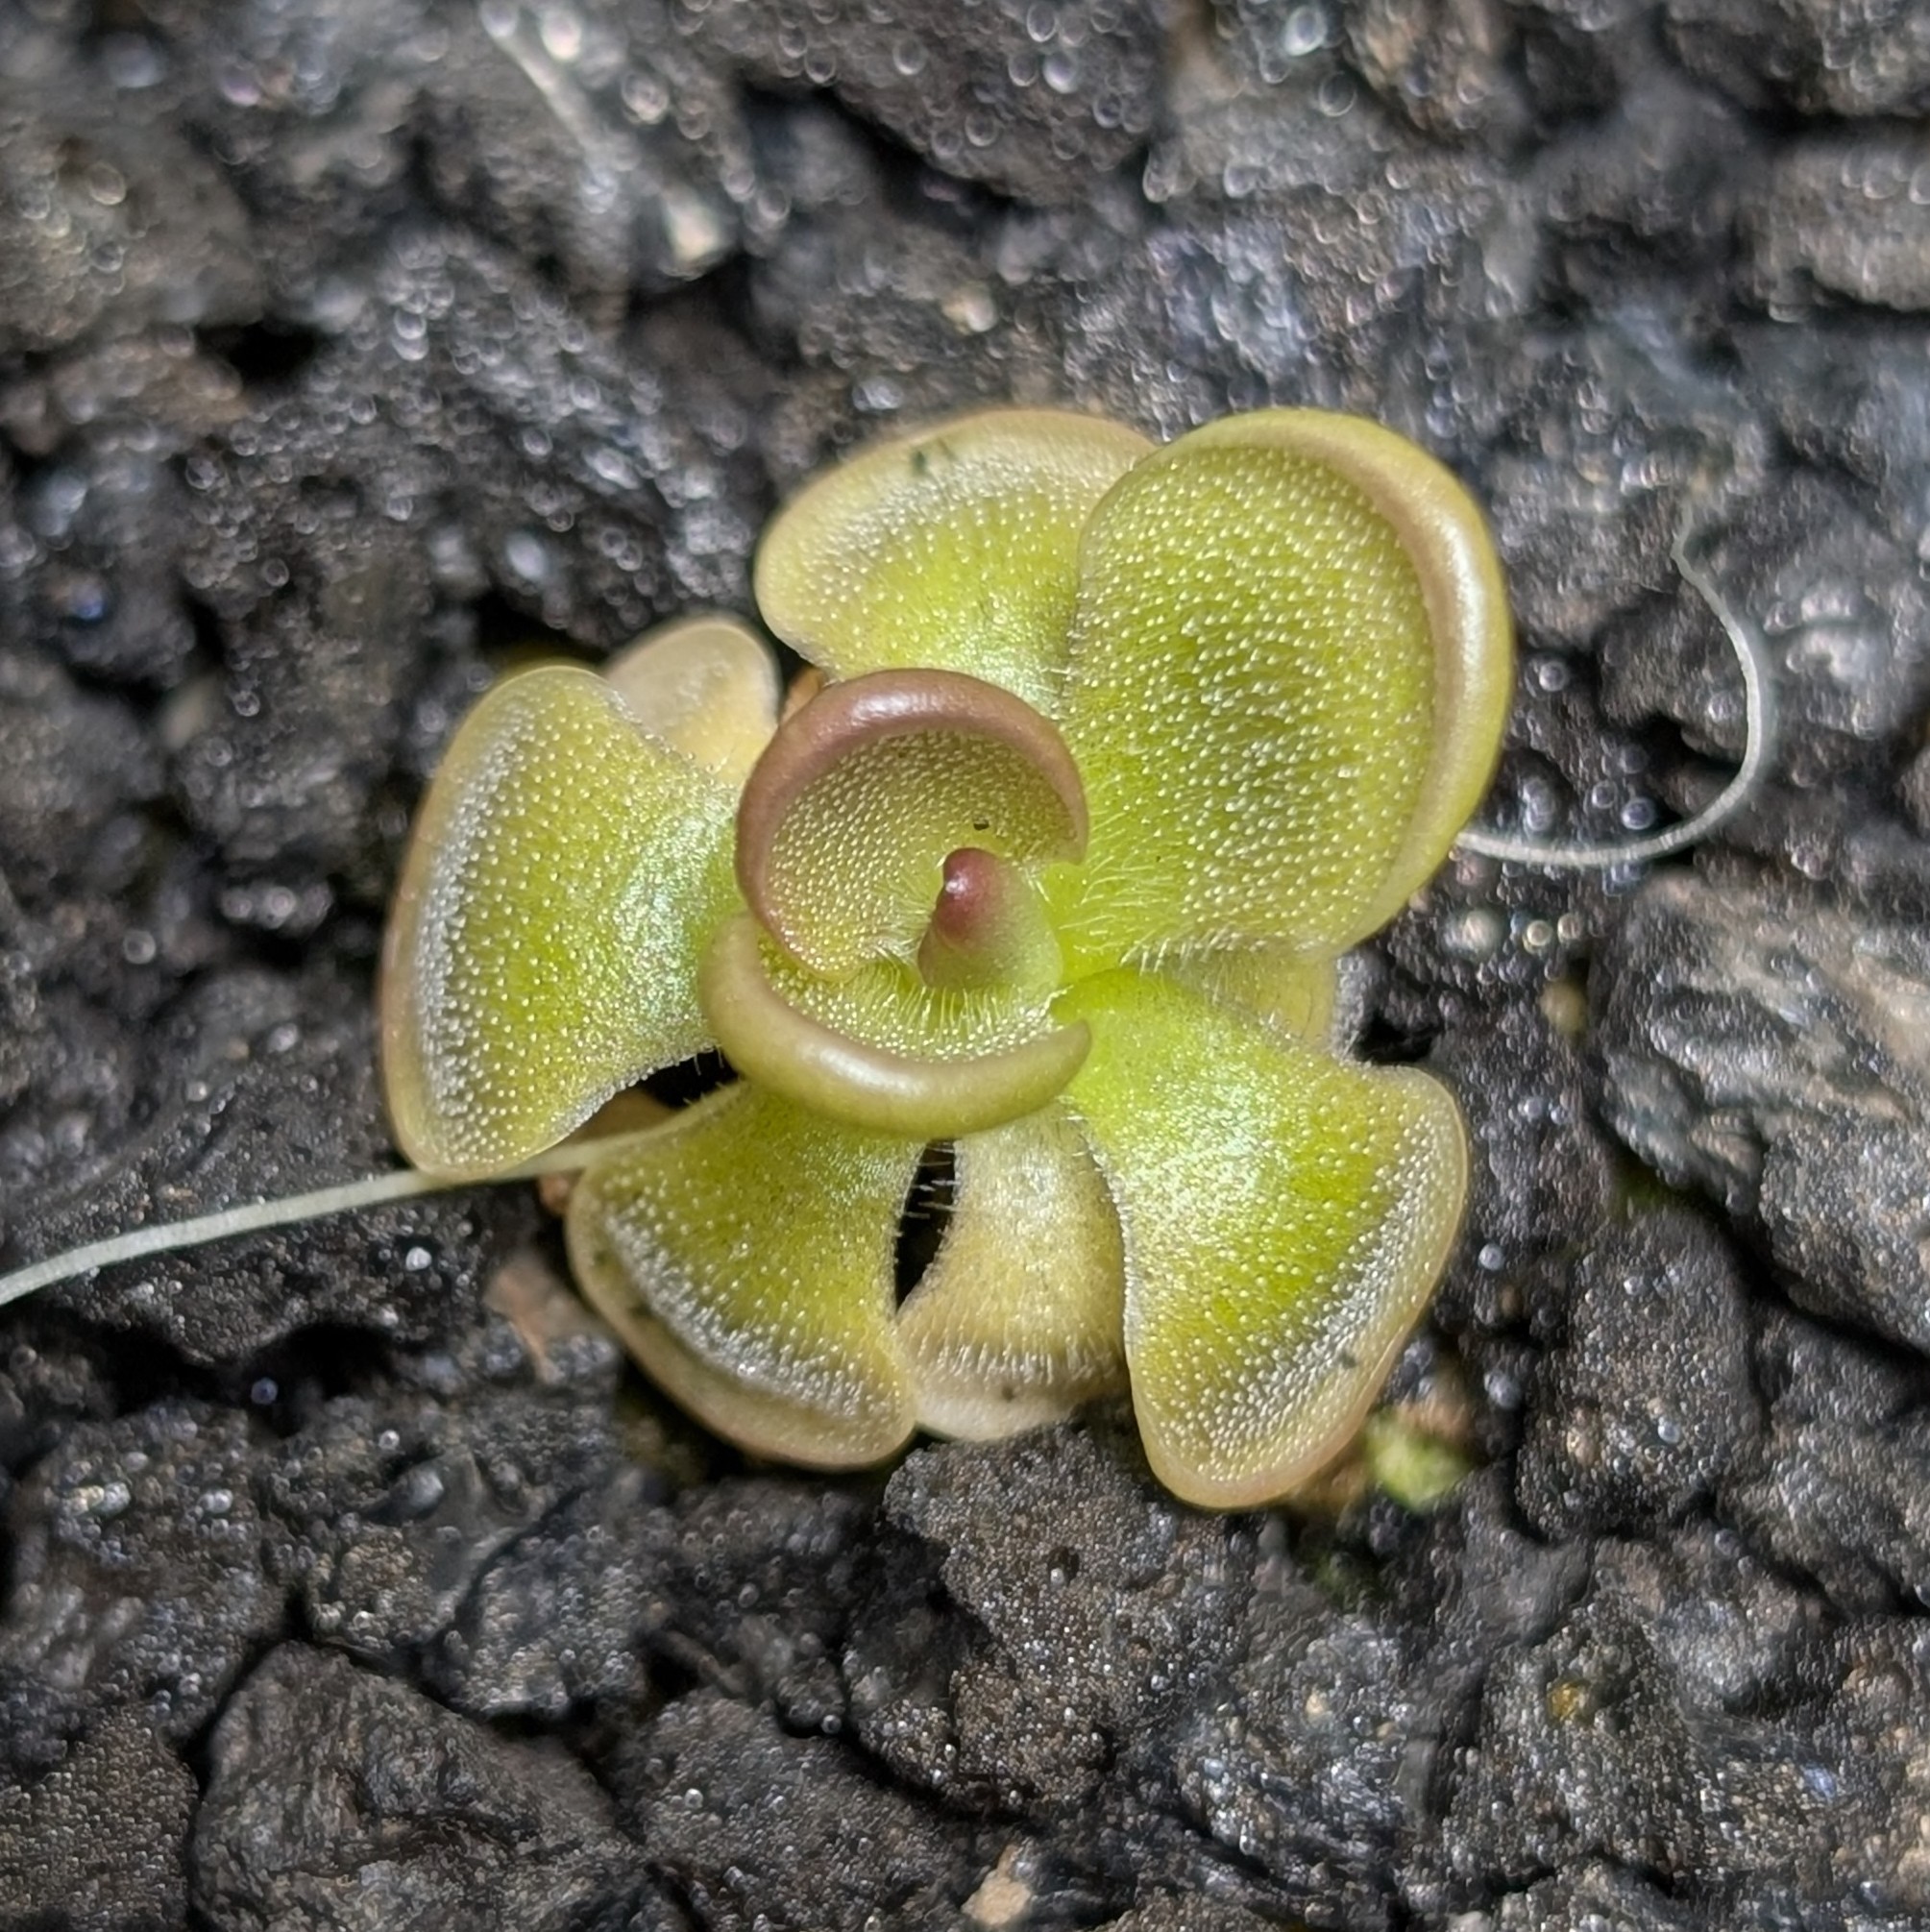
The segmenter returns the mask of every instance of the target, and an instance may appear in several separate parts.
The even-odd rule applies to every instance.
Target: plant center
[[[1038,892],[1016,865],[982,848],[967,846],[954,849],[943,861],[941,887],[916,958],[924,982],[933,988],[961,990],[995,987],[1025,990],[1051,989],[1059,984],[1063,964],[1060,949]]]

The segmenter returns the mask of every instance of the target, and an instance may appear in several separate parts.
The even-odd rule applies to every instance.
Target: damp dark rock
[[[664,1662],[744,1701],[771,1709],[789,1729],[833,1733],[844,1724],[846,1694],[840,1662],[855,1604],[866,1591],[875,1531],[876,1499],[861,1489],[817,1489],[794,1480],[756,1479],[721,1484],[704,1494],[684,1497],[662,1522],[654,1541],[647,1611],[649,1649]]]
[[[1722,1479],[1752,1445],[1758,1423],[1757,1398],[1749,1368],[1747,1301],[1740,1268],[1712,1227],[1690,1212],[1646,1211],[1601,1235],[1575,1265],[1571,1293],[1561,1305],[1533,1310],[1534,1321],[1554,1342],[1539,1363],[1517,1470],[1518,1494],[1529,1522],[1552,1537],[1644,1528],[1675,1519],[1713,1497]]]
[[[1832,5],[1829,0],[1668,0],[1665,9],[1669,46],[1689,68],[1707,77],[1754,110],[1793,110],[1816,116],[1917,115],[1930,106],[1930,29],[1919,10],[1906,4]]]
[[[9,751],[0,768],[0,835],[9,856],[9,875],[26,894],[44,893],[58,878],[72,886],[86,872],[98,840],[125,808],[154,801],[161,788],[154,750],[125,704],[113,697],[85,691],[57,664],[30,652],[0,648],[0,728]]]
[[[794,342],[811,375],[783,401],[769,448],[786,486],[799,482],[833,452],[895,421],[912,422],[968,408],[990,391],[1045,400],[1059,391],[1067,354],[1071,275],[1048,244],[1044,262],[1029,259],[1031,226],[1052,218],[1002,211],[993,227],[964,222],[957,207],[937,196],[906,203],[892,191],[876,159],[846,126],[809,106],[793,107],[783,123],[777,177],[791,187],[794,212],[750,270],[751,296],[760,329]],[[1106,234],[1123,253],[1138,226],[1118,197],[1124,235]],[[841,289],[881,282],[862,305],[841,300]]]
[[[353,561],[339,553],[330,559],[326,579],[224,624],[224,678],[192,690],[176,712],[183,739],[174,764],[175,788],[197,830],[218,848],[235,883],[223,907],[236,920],[301,935],[325,917],[334,890],[330,877],[366,869],[380,838],[379,816],[404,721],[414,652],[403,645],[431,629],[428,584],[406,544],[380,530]],[[289,728],[288,719],[320,715],[332,721],[326,734]]]
[[[1106,1932],[1258,1932],[1268,1922],[1245,1907],[1204,1897],[1163,1894],[1109,1923]]]
[[[763,86],[827,86],[853,110],[906,142],[943,171],[1044,205],[1074,200],[1143,145],[1157,118],[1160,95],[1164,17],[1153,1],[1064,0],[1044,8],[1005,0],[966,9],[902,0],[877,5],[797,5],[794,0],[674,0],[680,29],[721,53]]]
[[[80,1129],[92,1157],[85,1183],[61,1189],[32,1183],[46,1170],[65,1123],[15,1121],[0,1141],[12,1199],[31,1205],[8,1223],[14,1255],[24,1262],[126,1228],[348,1180],[386,1164],[388,1141],[380,1121],[367,989],[256,971],[209,978],[129,1048],[131,1095],[90,1094],[98,1122]],[[58,1302],[108,1330],[156,1339],[191,1361],[243,1366],[303,1330],[343,1326],[402,1342],[447,1337],[476,1307],[484,1257],[504,1228],[528,1224],[529,1203],[501,1193],[440,1196],[232,1244],[118,1265],[92,1281],[51,1290]]]
[[[1918,1617],[1892,1617],[1848,1624],[1820,1651],[1815,1670],[1820,1690],[1814,1705],[1812,1747],[1800,1758],[1801,1810],[1829,1849],[1831,1873],[1857,1872],[1857,1887],[1877,1913],[1904,1921],[1930,1909],[1930,1894],[1913,1819],[1924,1788],[1925,1736],[1922,1698],[1930,1674],[1930,1656]]]
[[[607,1801],[585,1772],[557,1748],[504,1739],[398,1683],[365,1673],[340,1654],[290,1644],[271,1651],[225,1711],[209,1741],[210,1775],[193,1837],[194,1905],[214,1922],[266,1927],[290,1921],[379,1932],[402,1923],[548,1928],[550,1932],[618,1931],[643,1911],[651,1889],[635,1848],[613,1827]]]
[[[1597,1237],[1611,1214],[1613,1148],[1593,1127],[1585,1095],[1582,1056],[1538,1003],[1511,1002],[1479,1028],[1455,1029],[1435,1065],[1454,1086],[1470,1121],[1475,1156],[1468,1212],[1468,1233],[1437,1304],[1437,1318],[1455,1332],[1521,1326],[1538,1312],[1524,1286],[1541,1264],[1575,1255]],[[1487,913],[1498,951],[1508,927],[1500,912]],[[1506,1063],[1518,1075],[1503,1086],[1490,1078],[1487,1069]],[[1462,915],[1462,928],[1473,934],[1478,911]]]
[[[1882,528],[1912,555],[1920,555],[1930,516],[1930,355],[1919,325],[1858,314],[1823,318],[1803,330],[1762,321],[1738,330],[1734,339],[1751,386],[1772,408],[1778,429],[1804,457],[1824,470],[1844,474],[1873,499]]]
[[[1743,1716],[1774,1708],[1812,1684],[1819,1645],[1826,1645],[1835,1619],[1827,1601],[1808,1582],[1788,1574],[1779,1558],[1734,1529],[1702,1516],[1687,1521],[1666,1551],[1648,1541],[1607,1540],[1596,1547],[1591,1582],[1596,1590],[1611,1594],[1639,1616],[1658,1653],[1684,1682],[1694,1685],[1698,1708]]]
[[[160,328],[82,348],[0,388],[0,417],[9,437],[35,467],[11,516],[0,510],[0,584],[12,586],[22,630],[86,677],[166,689],[187,675],[199,639],[176,562],[186,534],[186,497],[179,476],[179,460],[197,440],[232,419],[241,405],[241,382],[233,371],[199,348],[185,328]]]
[[[1658,0],[1518,0],[1509,8],[1514,16],[1533,111],[1546,124],[1583,121],[1602,111],[1654,72],[1658,64]]]
[[[1917,312],[1930,306],[1930,211],[1918,198],[1930,149],[1918,131],[1884,129],[1840,135],[1819,134],[1776,159],[1744,214],[1751,240],[1753,293],[1774,314],[1812,303],[1846,300],[1884,308]]]
[[[264,1503],[289,1535],[286,1564],[311,1631],[369,1662],[398,1668],[452,1628],[492,1561],[585,1490],[607,1479],[618,1453],[603,1387],[573,1392],[511,1387],[476,1396],[456,1409],[424,1397],[386,1404],[351,1396],[334,1402],[288,1442],[266,1479]]]
[[[161,34],[123,43],[123,65],[176,105],[176,113],[206,150],[219,157],[225,177],[249,210],[260,271],[270,290],[277,320],[285,325],[327,321],[351,292],[355,259],[411,209],[411,148],[423,74],[443,43],[422,0],[318,0],[310,6],[240,5],[214,12],[176,7],[149,13]]]
[[[119,333],[154,324],[202,326],[253,321],[263,296],[243,211],[223,176],[140,93],[108,91],[81,61],[50,37],[19,47],[0,89],[0,348],[12,355],[60,348],[93,333]]]
[[[436,530],[466,528],[489,583],[536,622],[596,648],[617,646],[651,619],[686,603],[744,601],[746,552],[765,507],[763,481],[744,451],[748,423],[711,411],[696,422],[685,413],[679,372],[620,357],[518,261],[456,230],[407,232],[379,252],[373,275],[360,280],[340,338],[287,392],[232,429],[220,451],[187,469],[204,532],[189,563],[191,581],[223,619],[240,623],[286,586],[312,599],[411,555],[425,583],[434,579],[422,551]],[[372,629],[366,642],[386,655],[404,649],[407,638]]]
[[[1722,1752],[1640,1618],[1617,1593],[1596,1592],[1544,1644],[1503,1656],[1484,1691],[1480,1730],[1458,1769],[1444,1840],[1451,1869],[1460,1880],[1524,1884],[1577,1851],[1631,1867],[1696,1872],[1702,1888],[1713,1885],[1722,1846],[1736,1830],[1736,1794],[1716,1776]],[[1799,1782],[1791,1763],[1787,1785]]]
[[[845,1663],[858,1737],[905,1778],[989,1803],[1050,1813],[1074,1807],[1096,1793],[1116,1751],[1142,1746],[1160,1716],[1180,1708],[1227,1667],[1233,1609],[1252,1583],[1253,1545],[1224,1524],[1184,1511],[1154,1488],[1120,1436],[1063,1429],[1003,1444],[916,1453],[887,1489],[886,1519],[930,1553],[924,1562],[914,1551],[858,1622]],[[960,1614],[947,1616],[932,1601],[934,1585]]]
[[[1887,1910],[1910,1911],[1919,1884],[1889,1827],[1889,1809],[1915,1747],[1905,1729],[1867,1755],[1844,1749],[1846,1730],[1869,1691],[1861,1656],[1913,1651],[1908,1619],[1876,1616],[1849,1625],[1811,1581],[1794,1574],[1787,1553],[1704,1518],[1692,1518],[1670,1542],[1606,1540],[1595,1546],[1588,1586],[1551,1630],[1502,1646],[1480,1684],[1480,1718],[1470,1746],[1453,1755],[1442,1891],[1423,1885],[1412,1895],[1437,1908],[1478,1894],[1542,1891],[1541,1873],[1588,1854],[1626,1870],[1694,1874],[1670,1894],[1688,1923],[1813,1922],[1840,1895],[1840,1873],[1856,1868]],[[1901,1696],[1920,1666],[1913,1661],[1881,1677],[1886,1695]],[[1531,1911],[1520,1897],[1502,1900],[1499,1923]],[[1814,1333],[1798,1322],[1788,1346],[1799,1355]],[[1630,1898],[1633,1924],[1656,1907]]]
[[[1722,1485],[1722,1507],[1765,1558],[1810,1577],[1844,1614],[1873,1614],[1921,1603],[1930,1592],[1930,1512],[1923,1501],[1926,1457],[1930,1457],[1930,1372],[1915,1359],[1790,1317],[1767,1323],[1753,1352],[1752,1369],[1767,1406],[1766,1428],[1750,1455],[1739,1460]]]
[[[846,1694],[839,1661],[871,1545],[876,1502],[868,1493],[771,1478],[740,1479],[666,1501],[661,1480],[632,1464],[599,1467],[508,1544],[460,1594],[457,1608],[428,1658],[430,1680],[457,1706],[478,1716],[549,1718],[640,1705],[654,1681],[694,1682],[718,1689],[738,1702],[769,1710],[793,1733],[833,1735],[843,1726]],[[336,1518],[335,1540],[348,1543],[355,1528]]]
[[[417,1616],[416,1635],[431,1627],[438,1634],[430,1664],[430,1681],[453,1706],[480,1719],[522,1717],[556,1722],[585,1707],[641,1705],[649,1682],[642,1642],[649,1622],[648,1602],[663,1545],[662,1512],[651,1504],[647,1472],[626,1466],[580,1488],[493,1554],[480,1551],[480,1573],[454,1578],[439,1622]]]
[[[1651,883],[1607,952],[1598,1034],[1608,1116],[1620,1137],[1671,1183],[1701,1188],[1763,1240],[1792,1296],[1802,1306],[1922,1350],[1930,1345],[1921,1235],[1930,1176],[1917,1121],[1925,1103],[1922,1013],[1930,965],[1916,928],[1876,924],[1805,894],[1717,886],[1684,875]]]
[[[1271,1732],[1237,1759],[1223,1784],[1219,1723],[1258,1722],[1258,1704],[1230,1696],[1230,1675],[1256,1637],[1253,1597],[1261,1553],[1251,1518],[1210,1519],[1176,1507],[1147,1474],[1135,1441],[1112,1426],[1054,1430],[997,1445],[953,1445],[914,1455],[888,1485],[874,1586],[858,1607],[843,1659],[851,1734],[896,1777],[950,1807],[1017,1814],[1073,1868],[1092,1902],[1122,1909],[1142,1886],[1210,1894],[1234,1905],[1304,1900],[1303,1872],[1368,1831],[1363,1858],[1379,1875],[1382,1848],[1359,1815],[1381,1801],[1351,1784],[1287,1803],[1263,1776]],[[1256,1878],[1239,1849],[1254,1812],[1268,1821],[1276,1859]],[[1307,1751],[1354,1733],[1352,1711]],[[1336,1895],[1356,1903],[1362,1895],[1344,1870]]]
[[[1921,844],[1896,821],[1896,779],[1917,746],[1915,721],[1930,695],[1930,667],[1921,643],[1923,594],[1915,559],[1919,537],[1908,526],[1893,536],[1866,494],[1821,473],[1804,471],[1708,523],[1693,541],[1731,608],[1746,611],[1771,697],[1779,755],[1728,828],[1731,842],[1779,864],[1786,877],[1834,882],[1843,894],[1887,918],[1920,917],[1930,881]],[[1677,722],[1694,751],[1737,758],[1747,734],[1746,705],[1732,648],[1706,608],[1679,601],[1650,617],[1617,621],[1601,642],[1602,693],[1610,717],[1638,735],[1663,721]],[[1712,797],[1724,772],[1690,760],[1675,762],[1656,789],[1676,811],[1696,809]],[[1664,652],[1677,650],[1673,675],[1660,675]]]
[[[1527,109],[1510,58],[1516,49],[1513,20],[1499,0],[1455,0],[1437,8],[1417,7],[1408,0],[1362,0],[1344,11],[1347,45],[1355,66],[1381,97],[1397,107],[1422,133],[1448,139],[1474,135],[1500,145],[1521,131]]]
[[[171,1744],[185,1743],[210,1720],[257,1648],[281,1624],[285,1595],[270,1573],[272,1530],[257,1504],[253,1484],[254,1428],[236,1411],[176,1398],[110,1421],[78,1423],[33,1471],[12,1498],[11,1572],[0,1652],[0,1678],[12,1677],[14,1720],[35,1719],[33,1689],[45,1688],[37,1716],[65,1727],[70,1705],[85,1712],[132,1712]],[[49,1768],[57,1739],[11,1726],[4,1753],[17,1763]]]
[[[1729,271],[1735,255],[1737,212],[1758,147],[1744,116],[1667,66],[1658,65],[1632,82],[1606,115],[1582,122],[1540,152],[1534,163],[1554,254],[1549,265],[1564,286],[1608,313],[1626,312],[1633,288],[1646,284],[1664,298],[1674,274],[1692,260],[1706,271]]]
[[[1614,618],[1639,611],[1649,618],[1658,595],[1696,605],[1679,585],[1669,552],[1679,530],[1701,530],[1728,501],[1758,485],[1769,452],[1767,435],[1747,398],[1703,364],[1685,362],[1669,339],[1632,320],[1598,323],[1574,334],[1541,336],[1526,355],[1517,355],[1489,405],[1498,410],[1485,467],[1497,503],[1496,534],[1509,569],[1513,605],[1529,648],[1580,655]],[[1600,399],[1601,406],[1576,407],[1577,398]]]
[[[1576,1872],[1544,1879],[1523,1890],[1506,1894],[1494,1913],[1481,1919],[1482,1927],[1492,1924],[1498,1932],[1566,1932],[1579,1924],[1597,1924],[1623,1932],[1688,1932],[1705,1922],[1695,1908],[1671,1898],[1663,1889],[1616,1865],[1592,1861]]]
[[[1418,1823],[1412,1802],[1429,1778],[1438,1732],[1429,1694],[1415,1684],[1401,1629],[1362,1612],[1338,1609],[1295,1564],[1276,1525],[1261,1529],[1252,1589],[1237,1626],[1241,1651],[1223,1692],[1176,1730],[1173,1773],[1184,1811],[1232,1856],[1258,1864],[1300,1911],[1333,1924],[1375,1925],[1392,1923],[1397,1847]]]
[[[1392,1553],[1385,1572],[1387,1610],[1395,1626],[1404,1629],[1405,1655],[1420,1659],[1409,1670],[1409,1685],[1423,1690],[1430,1707],[1429,1749],[1466,1732],[1487,1669],[1497,1653],[1539,1641],[1551,1632],[1588,1585],[1592,1553],[1582,1541],[1547,1542],[1522,1522],[1499,1467],[1471,1474]],[[1405,1888],[1418,1904],[1421,1894],[1411,1873]]]
[[[1201,384],[1207,412],[1282,403],[1361,408],[1370,368],[1380,416],[1429,440],[1429,409],[1440,407],[1452,360],[1488,361],[1488,324],[1514,314],[1532,290],[1537,239],[1503,171],[1481,152],[1429,144],[1375,99],[1333,55],[1317,51],[1294,61],[1278,82],[1231,88],[1208,72],[1152,151],[1145,189],[1164,216],[1149,249],[1163,328],[1185,345],[1185,380]],[[1481,288],[1478,316],[1450,289]]]
[[[115,1394],[103,1353],[93,1342],[27,1327],[12,1341],[0,1377],[0,1468],[24,1469],[56,1446],[75,1421],[106,1421],[114,1411]]]
[[[66,1932],[159,1932],[184,1922],[187,1894],[186,1845],[198,1798],[196,1783],[185,1764],[135,1714],[124,1711],[105,1718],[56,1768],[32,1784],[0,1786],[0,1923],[11,1927],[60,1926]]]
[[[843,1746],[784,1731],[770,1717],[712,1692],[698,1691],[674,1702],[639,1735],[617,1771],[621,1814],[649,1850],[651,1863],[690,1903],[700,1924],[721,1932],[750,1932],[764,1924],[794,1924],[849,1932],[879,1924],[920,1926],[953,1923],[992,1862],[977,1851],[973,1825],[923,1810],[908,1796],[867,1776]]]
[[[620,312],[633,284],[659,289],[698,277],[735,253],[746,233],[778,225],[779,210],[762,183],[746,120],[724,64],[676,25],[668,4],[618,5],[590,0],[566,12],[530,5],[499,7],[435,23],[448,41],[423,68],[423,133],[432,191],[452,212],[469,216],[527,258],[550,260],[591,314]]]

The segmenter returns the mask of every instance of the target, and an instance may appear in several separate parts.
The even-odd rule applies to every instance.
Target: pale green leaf
[[[924,1054],[873,1044],[816,1016],[809,1002],[790,1003],[766,967],[771,952],[747,913],[724,922],[698,969],[698,998],[722,1051],[741,1075],[798,1104],[858,1128],[934,1140],[988,1129],[1034,1111],[1059,1094],[1086,1056],[1089,1037],[1081,1025],[1028,1031],[1012,1043],[980,1050]],[[854,1015],[918,1019],[914,1002],[897,1002],[886,997],[852,1001]],[[882,975],[858,974],[851,985],[873,990]]]
[[[1304,956],[1282,944],[1258,943],[1177,956],[1160,962],[1160,972],[1224,1005],[1278,1028],[1311,1045],[1331,1047],[1335,1042],[1339,961],[1321,955]]]
[[[385,1086],[397,1139],[413,1163],[435,1172],[482,1174],[510,1166],[562,1138],[619,1088],[710,1043],[696,996],[698,947],[736,902],[730,857],[732,793],[721,781],[640,732],[610,685],[585,670],[551,665],[517,675],[489,692],[460,727],[423,803],[392,910],[384,959],[382,1022]]]
[[[1123,1263],[1117,1216],[1080,1132],[1056,1103],[1010,1124],[960,1139],[955,1148],[954,1201],[937,1258],[899,1312],[898,1329],[911,1373],[921,1426],[954,1436],[989,1440],[1065,1417],[1094,1397],[1123,1389]]]
[[[1157,977],[1115,972],[1087,981],[1062,1003],[1062,1018],[1084,1017],[1093,1030],[1092,1053],[1067,1091],[1067,1107],[1086,1131],[1120,1215],[1127,1272],[1125,1333],[1136,1412],[1155,1473],[1181,1497],[1209,1506],[1248,1506],[1290,1492],[1347,1444],[1433,1288],[1457,1226],[1465,1185],[1466,1137],[1447,1090],[1418,1069],[1350,1066]]]
[[[705,614],[669,622],[644,634],[607,663],[602,672],[643,730],[731,785],[741,786],[776,727],[782,683],[772,649],[743,622],[725,614]]]
[[[1001,685],[1051,716],[1063,669],[1081,528],[1094,503],[1151,445],[1120,424],[1061,410],[998,409],[958,419],[861,451],[807,484],[766,532],[756,562],[756,596],[765,622],[804,655],[840,678],[882,669],[929,668],[958,671]]]
[[[749,1085],[736,1085],[706,1097],[638,1145],[592,1168],[578,1183],[569,1207],[568,1235],[574,1272],[585,1293],[657,1382],[710,1427],[752,1451],[817,1467],[861,1466],[891,1455],[913,1431],[913,1403],[894,1329],[894,1239],[920,1152],[920,1143],[846,1129]]]
[[[1053,891],[1070,911],[1069,944],[1087,966],[1170,949],[1270,940],[1313,952],[1334,952],[1381,925],[1438,864],[1492,770],[1508,697],[1510,636],[1501,577],[1477,507],[1444,469],[1413,446],[1370,423],[1312,411],[1268,411],[1209,426],[1139,463],[1098,507],[1087,527],[1063,728],[1086,781],[1091,827],[1087,866],[1056,873]]]
[[[1055,1030],[1047,992],[1007,985],[964,989],[933,987],[914,967],[885,960],[836,978],[823,977],[794,964],[771,942],[760,939],[759,959],[774,992],[795,1011],[866,1046],[916,1059],[956,1061],[1005,1051]]]

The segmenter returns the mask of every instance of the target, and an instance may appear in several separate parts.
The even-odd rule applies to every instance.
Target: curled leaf
[[[945,860],[962,846],[983,847],[1011,860],[1076,859],[1084,852],[1087,814],[1079,773],[1051,721],[1009,693],[972,677],[944,672],[878,673],[829,687],[783,724],[749,775],[739,809],[736,852],[738,880],[745,901],[772,937],[803,964],[823,974],[843,973],[873,958],[914,954],[943,885]]]
[[[746,914],[723,925],[704,957],[698,982],[699,999],[721,1049],[740,1074],[834,1120],[875,1131],[939,1140],[994,1126],[1040,1107],[1060,1092],[1084,1060],[1089,1043],[1084,1024],[1057,1026],[1010,1047],[959,1058],[919,1058],[873,1045],[833,1029],[784,998],[774,986],[761,952],[759,929]]]
[[[796,1012],[863,1045],[919,1061],[963,1062],[1021,1046],[1055,1030],[1050,1005],[1057,989],[1001,986],[956,988],[931,985],[919,970],[891,960],[877,962],[840,979],[823,979],[796,964],[760,936],[757,955],[772,990]]]

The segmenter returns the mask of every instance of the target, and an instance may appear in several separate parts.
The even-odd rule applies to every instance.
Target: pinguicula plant
[[[648,637],[605,671],[544,666],[494,688],[461,727],[423,806],[391,918],[381,1005],[386,1085],[398,1139],[417,1166],[452,1179],[496,1176],[565,1139],[623,1088],[714,1047],[740,1076],[646,1133],[590,1151],[568,1206],[567,1243],[580,1285],[657,1382],[705,1422],[757,1453],[828,1468],[884,1459],[917,1431],[996,1437],[1129,1389],[1153,1469],[1183,1499],[1237,1507],[1289,1493],[1349,1440],[1436,1282],[1460,1218],[1468,1157],[1453,1098],[1422,1070],[1355,1064],[1334,1033],[1336,961],[1393,916],[1440,863],[1492,773],[1510,688],[1510,635],[1500,572],[1474,502],[1431,457],[1371,423],[1307,410],[1240,415],[1157,449],[1124,427],[1072,413],[997,408],[872,448],[808,484],[768,530],[755,568],[762,620],[815,669],[786,702],[769,647],[734,619],[696,620]],[[951,1148],[955,1191],[935,1259],[902,1302],[895,1280],[901,1217],[933,1145]]]

